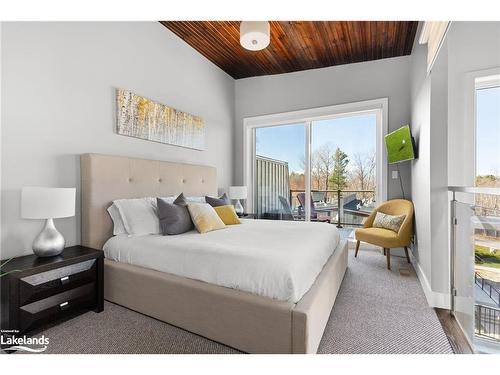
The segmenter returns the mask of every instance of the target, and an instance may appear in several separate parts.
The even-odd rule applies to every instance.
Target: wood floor
[[[466,339],[464,334],[458,324],[455,318],[451,315],[449,310],[439,308],[435,308],[435,310],[439,320],[452,347],[454,352],[457,354],[472,354],[474,353],[472,349]]]

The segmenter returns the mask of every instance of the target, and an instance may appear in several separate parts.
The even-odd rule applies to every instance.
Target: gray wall
[[[20,189],[24,186],[78,187],[80,183],[79,154],[90,152],[212,165],[217,167],[219,187],[224,188],[232,183],[232,155],[234,100],[234,80],[157,22],[117,22],[83,23],[4,23],[1,35],[2,55],[2,118],[1,160],[2,164],[1,215],[1,258],[31,252],[31,242],[43,224],[37,220],[24,220],[20,218]],[[114,131],[114,87],[121,87],[187,112],[203,117],[206,125],[206,151],[198,151],[116,135]],[[78,198],[75,218],[56,220],[56,225],[65,236],[69,244],[77,244],[80,240],[80,203]]]
[[[410,121],[409,57],[402,57],[324,68],[278,75],[248,78],[236,81],[234,149],[234,175],[236,183],[243,183],[243,119],[247,117],[319,107],[387,97],[389,98],[389,131],[395,130]],[[389,165],[388,178],[388,194],[389,198],[402,196],[398,180],[391,179],[391,172],[395,167]],[[400,166],[403,180],[406,197],[411,195],[411,179],[409,163]]]
[[[418,151],[418,158],[411,162],[412,170],[412,198],[415,209],[415,242],[412,247],[412,252],[421,268],[430,276],[431,265],[430,210],[430,168],[431,164],[430,155],[430,109],[431,87],[431,77],[427,76],[426,69],[427,50],[426,46],[420,46],[416,40],[411,57],[411,127]],[[430,290],[430,280],[423,280],[424,290]]]
[[[416,265],[419,269],[420,277],[430,304],[434,306],[446,307],[448,302],[449,271],[448,240],[449,219],[448,215],[447,170],[447,75],[446,42],[442,47],[441,51],[435,63],[431,74],[427,75],[427,46],[418,44],[418,39],[413,48],[411,70],[412,116],[411,127],[417,143],[419,158],[411,163],[412,167],[412,196],[415,207],[415,226],[416,240],[412,247],[412,251],[417,261]]]

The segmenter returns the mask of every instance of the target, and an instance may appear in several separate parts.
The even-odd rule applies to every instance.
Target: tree
[[[324,189],[328,190],[329,186],[329,180],[331,172],[333,169],[333,158],[334,154],[332,144],[326,143],[314,151],[311,155],[311,179],[312,189],[316,190],[320,190]],[[301,164],[305,171],[305,157],[301,157]]]
[[[353,189],[366,190],[375,190],[375,168],[376,164],[375,157],[375,152],[365,154],[357,153],[353,155],[353,167],[351,173],[351,185]],[[373,194],[369,193],[362,193],[361,196],[363,201],[367,201],[373,198]]]
[[[325,191],[329,189],[330,174],[334,166],[334,154],[331,143],[326,143],[316,150],[317,154],[317,164],[320,165],[321,174],[324,180],[324,185]]]
[[[342,151],[339,147],[337,147],[333,156],[333,170],[332,175],[329,180],[333,185],[336,190],[344,190],[347,186],[347,182],[348,178],[347,173],[348,172],[347,167],[349,162],[348,155]]]
[[[353,179],[357,186],[355,186],[361,190],[372,190],[374,186],[374,182],[375,176],[374,177],[375,167],[375,153],[363,154],[357,153],[353,155]]]
[[[311,171],[311,187],[313,190],[317,190],[321,189],[321,183],[324,173],[324,167],[322,162],[319,156],[318,149],[311,153],[311,167],[310,165]],[[305,171],[305,159],[306,158],[302,157],[301,162],[302,167],[303,167]]]
[[[482,207],[483,211],[482,215],[490,215],[492,214],[491,210],[498,212],[500,209],[500,197],[495,195],[489,194],[476,194],[475,197],[476,206]],[[500,188],[500,177],[492,174],[486,175],[480,175],[476,176],[476,186],[481,187]],[[493,213],[494,217],[498,215],[498,213]]]
[[[312,188],[318,190],[321,188],[321,183],[322,177],[324,173],[323,165],[319,157],[318,152],[317,150],[312,153],[311,158],[311,172]]]

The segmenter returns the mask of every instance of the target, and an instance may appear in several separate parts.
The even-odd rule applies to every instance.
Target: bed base
[[[283,302],[245,292],[115,261],[105,259],[105,299],[112,302],[248,353],[316,353],[347,267],[347,242],[343,239],[339,244],[310,289],[298,303]]]

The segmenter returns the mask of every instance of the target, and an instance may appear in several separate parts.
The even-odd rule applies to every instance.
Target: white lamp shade
[[[43,219],[56,218],[71,217],[75,215],[75,204],[76,188],[57,188],[35,187],[22,187],[21,208],[21,217],[29,219]]]
[[[230,186],[229,189],[229,198],[232,199],[246,199],[247,197],[247,187],[245,186]]]
[[[265,48],[269,45],[270,41],[270,26],[269,22],[265,21],[242,21],[240,24],[240,44],[246,49],[254,51],[260,50]]]

